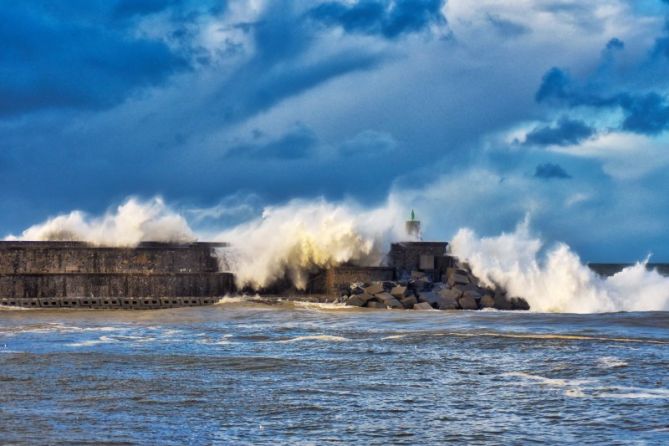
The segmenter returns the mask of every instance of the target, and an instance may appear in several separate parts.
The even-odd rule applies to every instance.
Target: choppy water
[[[229,302],[215,306],[152,311],[0,310],[0,444],[441,444],[446,442],[474,444],[669,444],[669,313],[629,313],[580,315],[503,312],[424,312],[361,310],[288,303],[274,305],[246,302]]]

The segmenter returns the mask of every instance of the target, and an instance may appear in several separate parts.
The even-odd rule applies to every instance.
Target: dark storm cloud
[[[361,0],[352,4],[340,2],[326,2],[312,8],[307,14],[311,18],[328,26],[341,26],[346,32],[381,35],[387,38],[394,38],[402,34],[419,31],[431,24],[446,23],[440,11],[443,4],[443,0],[399,0],[395,1]]]
[[[248,143],[235,146],[229,149],[226,155],[227,158],[255,158],[260,160],[275,159],[289,160],[307,158],[318,143],[318,139],[312,130],[302,125],[298,125],[276,139],[257,143]]]
[[[565,71],[553,67],[544,77],[541,85],[535,97],[538,102],[544,102],[567,105],[569,107],[577,107],[582,106],[606,109],[620,108],[624,113],[624,118],[620,125],[622,130],[649,135],[655,135],[669,129],[669,104],[666,97],[656,92],[641,93],[631,92],[625,92],[609,95],[585,92],[585,88],[578,87]]]
[[[546,180],[553,179],[570,179],[571,177],[560,165],[552,163],[544,163],[536,166],[534,177],[540,179]]]
[[[536,127],[526,135],[525,144],[532,145],[569,145],[576,144],[590,137],[594,134],[594,129],[582,121],[578,120],[573,120],[565,117],[559,120],[556,126],[548,126]]]
[[[66,12],[70,9],[28,7],[22,2],[11,7],[0,8],[0,40],[3,46],[0,56],[0,115],[12,115],[49,108],[72,108],[97,109],[111,106],[122,101],[137,88],[159,84],[171,74],[187,67],[186,60],[172,53],[164,43],[146,38],[132,37],[122,28],[116,27],[102,19],[106,10],[90,10],[90,15],[79,11],[80,16],[76,20]]]

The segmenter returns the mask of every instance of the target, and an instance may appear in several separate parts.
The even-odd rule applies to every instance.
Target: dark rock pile
[[[364,283],[351,283],[347,289],[342,290],[341,301],[348,305],[361,307],[387,309],[404,309],[427,310],[433,309],[446,310],[477,310],[487,308],[492,308],[502,310],[529,310],[529,304],[522,298],[508,296],[506,291],[499,287],[491,288],[484,285],[472,274],[470,268],[466,264],[458,262],[455,267],[448,269],[441,282],[433,282],[426,273],[415,271],[411,272],[411,277],[407,280]]]

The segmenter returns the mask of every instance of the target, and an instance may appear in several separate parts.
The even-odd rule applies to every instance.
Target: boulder
[[[511,301],[511,305],[513,310],[528,310],[531,308],[530,307],[526,300],[522,298],[518,297],[513,297],[509,300]]]
[[[421,302],[423,303],[418,303],[413,306],[413,309],[416,310],[431,310],[433,309],[431,305],[430,304],[426,302]]]
[[[382,283],[378,282],[375,282],[368,286],[368,287],[364,288],[364,290],[367,294],[374,295],[381,293],[385,291]]]
[[[363,306],[374,297],[374,296],[364,293],[362,294],[355,294],[350,296],[346,301],[346,305],[362,307]]]
[[[418,302],[415,296],[411,295],[413,296],[406,297],[404,298],[400,301],[404,307],[404,308],[409,309],[413,308],[414,305]]]
[[[444,288],[439,291],[439,296],[446,299],[451,299],[456,300],[460,297],[461,297],[463,293],[460,289],[454,288]]]
[[[469,297],[475,300],[475,301],[479,301],[482,297],[482,295],[479,290],[468,290],[463,293],[463,297]]]
[[[463,296],[459,298],[458,302],[460,307],[464,310],[474,310],[478,309],[478,305],[476,300],[472,297],[471,296],[463,295]]]
[[[380,293],[375,296],[375,299],[381,302],[387,307],[394,309],[402,309],[404,308],[403,304],[388,293]]]
[[[366,306],[369,308],[380,309],[386,309],[387,307],[386,305],[381,302],[379,302],[375,300],[370,300],[367,304]]]
[[[424,278],[424,279],[417,280],[410,282],[410,287],[419,292],[424,291],[428,291],[432,289],[432,283],[428,280]]]
[[[390,290],[390,294],[394,297],[398,299],[403,299],[407,294],[407,287],[405,286],[395,286]]]
[[[394,282],[390,281],[383,281],[382,284],[386,292],[390,292],[393,288],[397,286],[398,285]]]
[[[506,293],[500,291],[496,291],[494,297],[494,308],[501,310],[512,310],[512,304],[508,298],[507,299]]]
[[[455,310],[459,308],[457,298],[453,297],[441,297],[440,295],[440,299],[438,303],[438,308],[441,310]]]
[[[362,294],[364,293],[364,289],[362,287],[355,285],[351,285],[350,290],[350,294],[353,295]]]
[[[449,286],[453,287],[455,285],[466,285],[470,283],[469,279],[470,278],[466,275],[455,273],[449,277],[448,282]]]
[[[495,304],[495,300],[494,299],[490,294],[485,294],[480,300],[480,304],[481,308],[493,308]]]
[[[423,291],[425,292],[420,292],[418,295],[418,302],[423,303],[427,303],[437,305],[441,299],[436,293],[429,291]]]

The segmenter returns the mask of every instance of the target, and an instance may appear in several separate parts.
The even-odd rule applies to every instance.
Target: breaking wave
[[[168,207],[161,198],[156,197],[148,201],[141,201],[132,197],[112,211],[100,217],[93,217],[81,211],[77,210],[51,218],[44,222],[30,227],[17,236],[11,235],[5,238],[9,240],[42,241],[82,241],[96,245],[109,246],[134,246],[141,242],[147,241],[168,242],[191,242],[197,239],[187,222],[185,218]]]
[[[545,250],[541,240],[531,235],[529,228],[529,220],[525,219],[513,233],[505,233],[496,237],[479,237],[470,229],[460,229],[452,240],[451,252],[469,263],[474,274],[490,286],[497,284],[504,288],[512,295],[526,298],[532,311],[586,313],[628,311],[669,311],[669,278],[663,276],[656,271],[647,269],[645,262],[639,262],[608,278],[602,278],[587,267],[565,243],[559,243]]]
[[[231,248],[222,250],[219,254],[223,268],[235,273],[238,284],[242,286],[264,287],[278,280],[287,278],[299,289],[306,289],[308,273],[350,261],[362,265],[375,265],[380,263],[388,243],[399,232],[395,222],[402,220],[392,205],[370,211],[362,210],[353,205],[334,205],[323,200],[312,202],[294,201],[283,206],[266,208],[261,217],[221,233],[215,238],[230,243]]]

